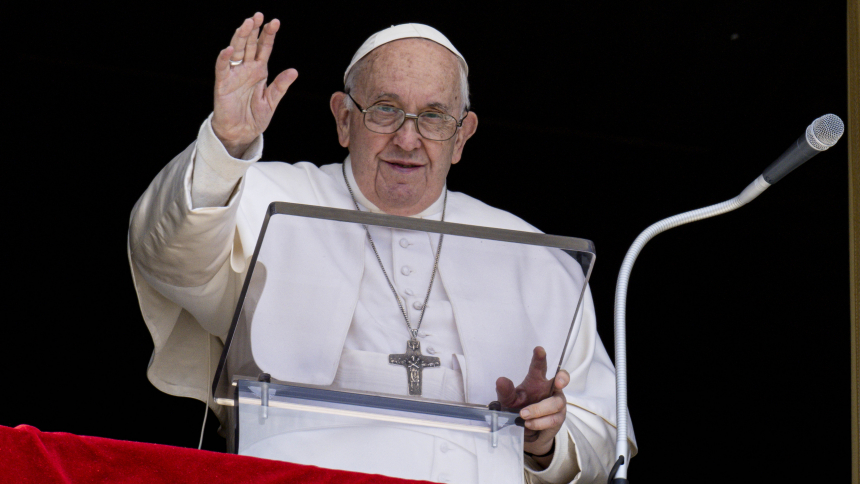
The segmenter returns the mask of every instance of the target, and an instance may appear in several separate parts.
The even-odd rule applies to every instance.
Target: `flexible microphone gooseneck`
[[[628,440],[627,381],[626,336],[626,302],[628,282],[634,262],[646,243],[655,236],[665,231],[678,226],[730,212],[748,203],[785,176],[815,155],[832,147],[840,138],[844,131],[843,121],[837,116],[830,113],[813,121],[804,134],[736,197],[724,202],[673,216],[654,223],[639,235],[628,250],[620,269],[616,287],[615,304],[615,326],[614,333],[616,368],[616,413],[617,423],[616,462],[609,476],[608,484],[628,484],[627,471],[630,459],[630,446]]]

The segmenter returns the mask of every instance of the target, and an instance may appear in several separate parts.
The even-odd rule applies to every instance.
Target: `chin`
[[[419,197],[393,197],[386,198],[385,203],[389,208],[396,209],[400,210],[409,208],[417,204],[419,200]]]
[[[420,201],[421,198],[414,190],[404,191],[395,190],[397,191],[389,191],[382,200],[388,209],[393,210],[404,210],[414,206]],[[379,207],[387,212],[384,207]]]

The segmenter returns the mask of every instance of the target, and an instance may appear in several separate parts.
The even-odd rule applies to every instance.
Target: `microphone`
[[[630,458],[630,448],[628,440],[626,323],[627,292],[631,270],[639,254],[647,242],[660,233],[678,226],[730,212],[748,203],[786,175],[820,152],[826,150],[835,144],[843,134],[845,128],[842,121],[837,115],[827,114],[815,120],[800,138],[737,196],[724,202],[673,216],[654,223],[639,235],[629,249],[623,261],[616,284],[615,303],[614,334],[616,365],[616,417],[617,421],[616,446],[616,461],[610,473],[608,484],[628,484],[627,475]]]
[[[805,133],[776,160],[765,169],[762,175],[765,181],[771,186],[792,171],[817,154],[830,148],[840,139],[844,132],[844,125],[841,119],[833,114],[827,114],[813,121],[807,128]]]

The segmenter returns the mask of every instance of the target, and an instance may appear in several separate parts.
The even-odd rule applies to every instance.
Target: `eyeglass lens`
[[[382,134],[389,134],[398,130],[406,120],[405,112],[400,109],[383,105],[372,106],[366,110],[365,123],[369,130]],[[451,116],[443,113],[425,112],[417,116],[418,131],[423,137],[433,140],[448,140],[456,133],[457,121]]]

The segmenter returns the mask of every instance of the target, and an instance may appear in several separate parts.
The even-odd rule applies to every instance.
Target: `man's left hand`
[[[497,380],[496,385],[498,400],[504,408],[520,410],[520,415],[525,421],[525,439],[524,450],[534,455],[543,455],[551,450],[554,440],[566,417],[566,399],[562,390],[569,384],[570,376],[566,370],[560,370],[553,380],[546,378],[547,368],[546,351],[539,346],[534,349],[528,373],[522,383],[515,387],[510,379],[502,377]],[[551,455],[536,461],[545,466],[553,459]]]

